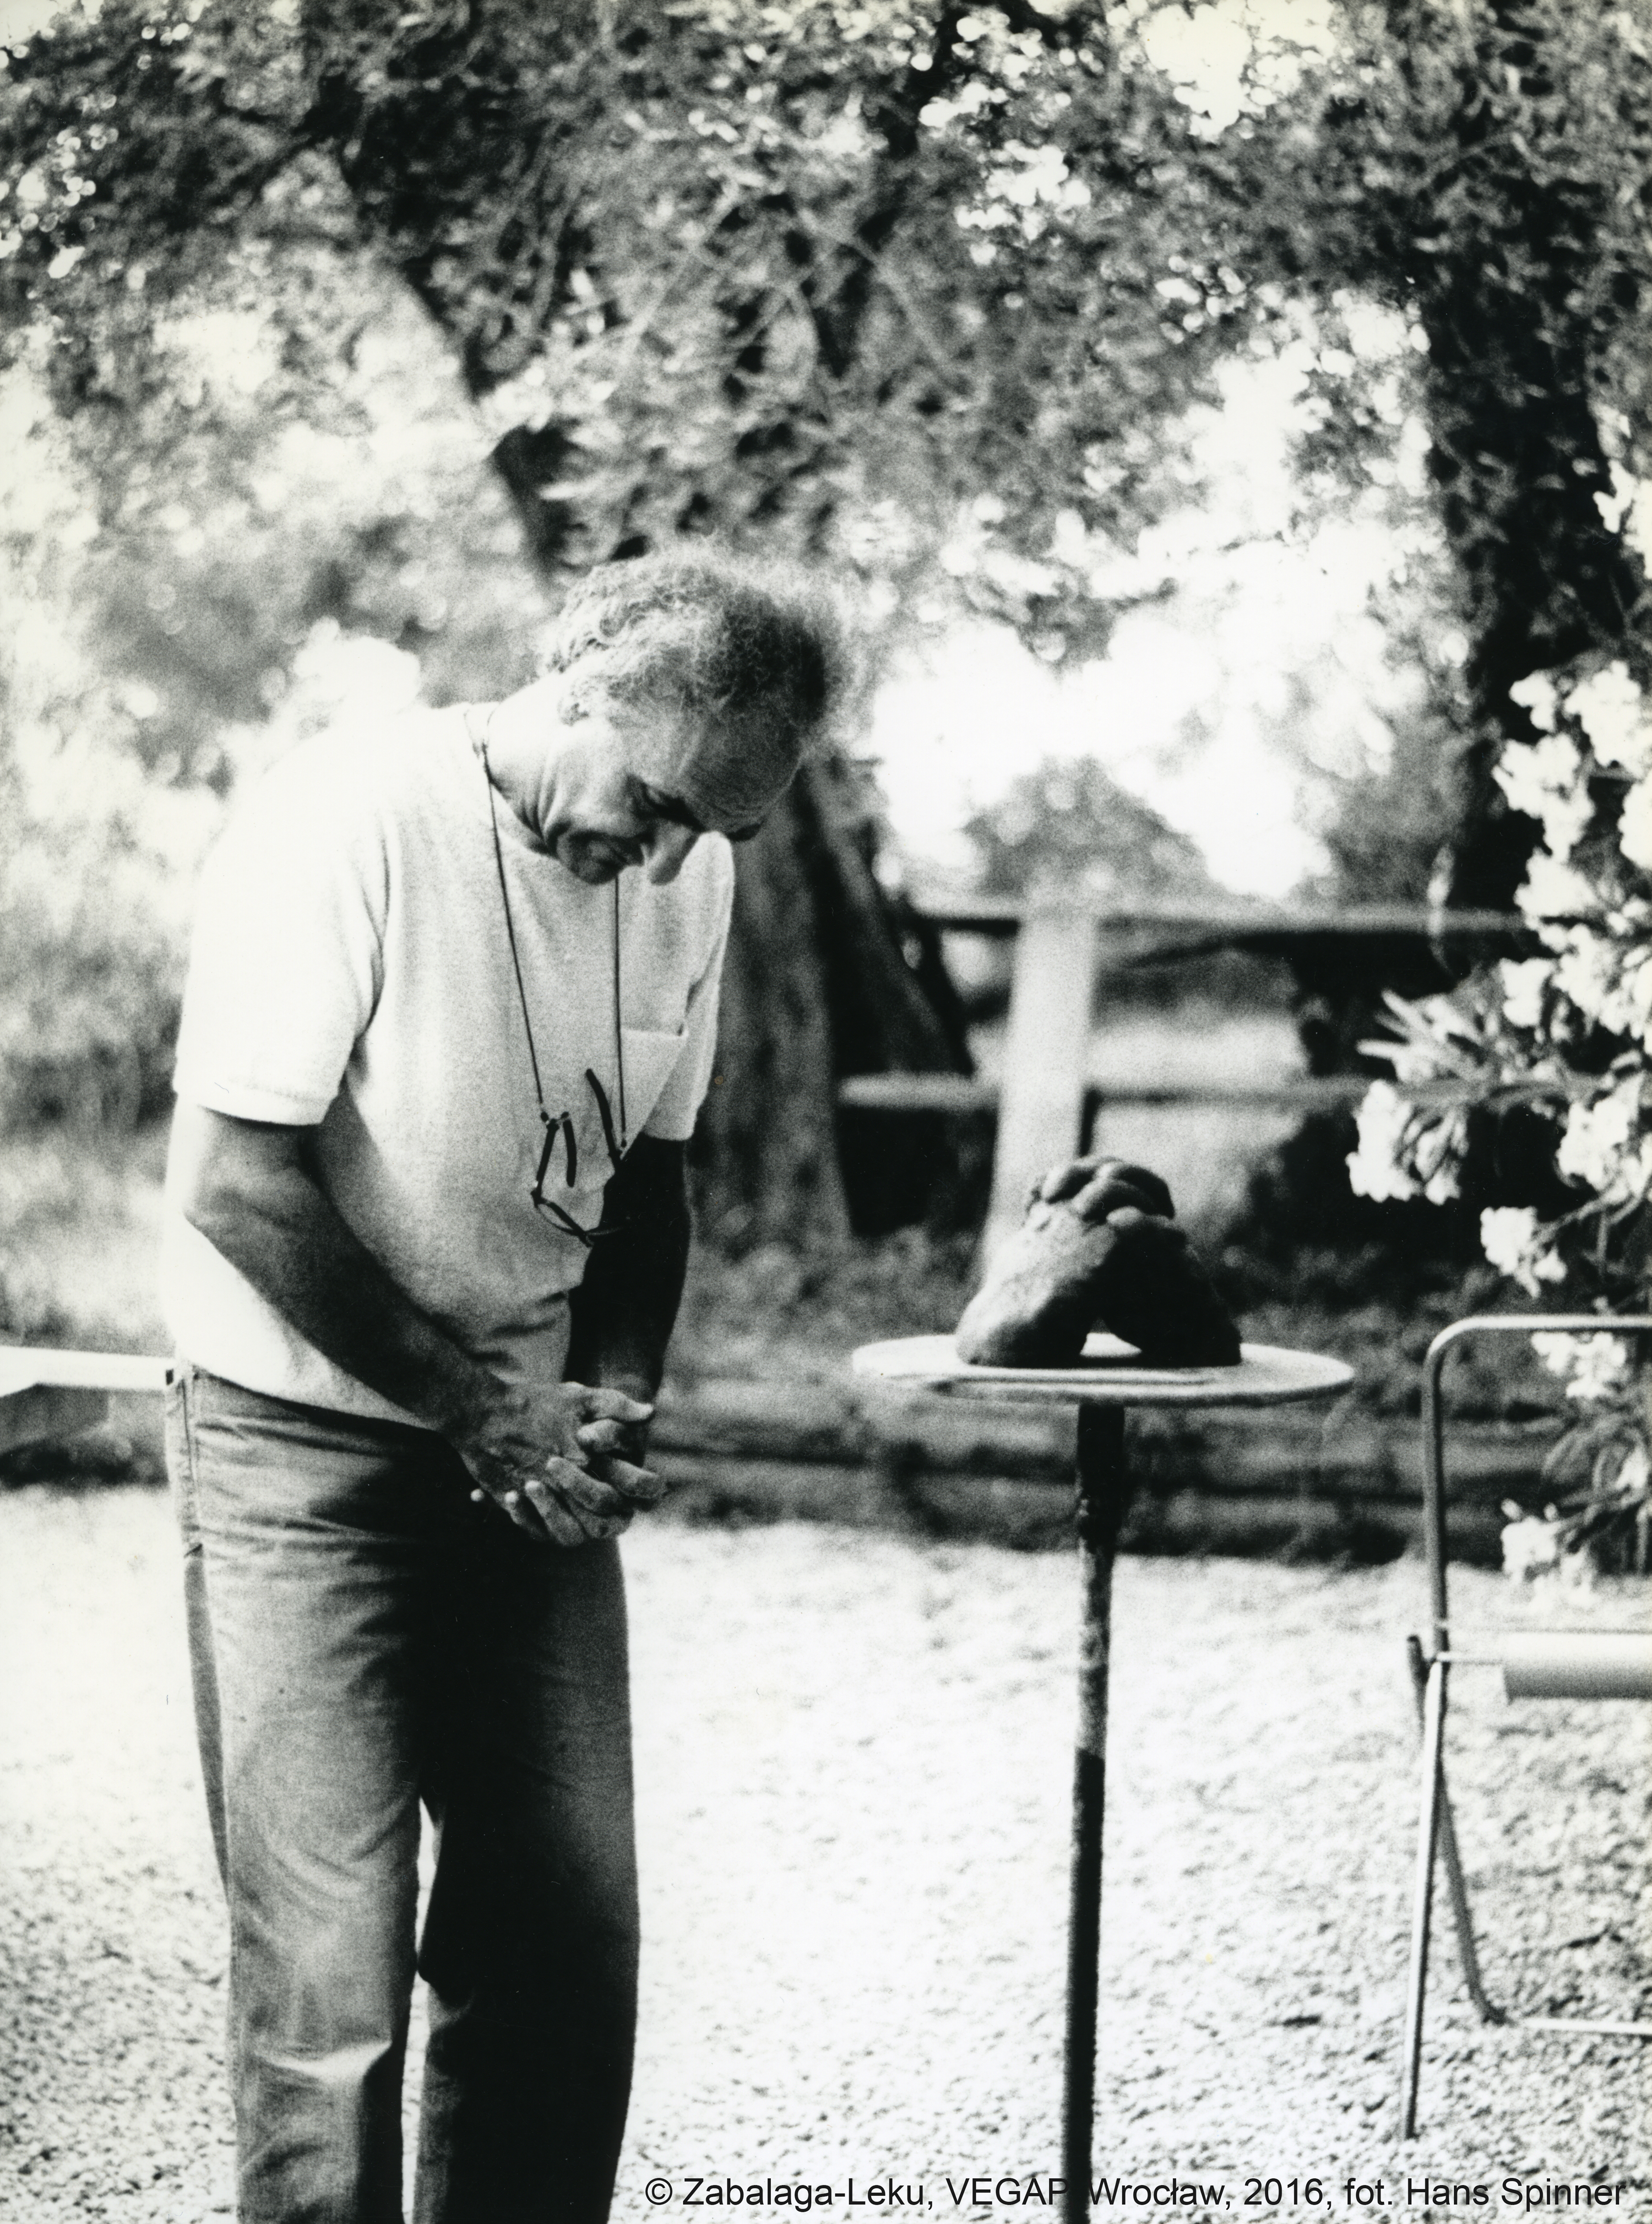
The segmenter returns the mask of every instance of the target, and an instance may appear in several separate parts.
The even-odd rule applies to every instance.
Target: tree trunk
[[[789,797],[755,841],[738,853],[733,924],[722,984],[717,1068],[694,1148],[703,1216],[712,1236],[736,1248],[782,1240],[796,1248],[836,1247],[848,1232],[848,1212],[835,1145],[832,1043],[824,978],[796,799]]]
[[[1442,519],[1466,585],[1472,642],[1465,672],[1473,723],[1465,761],[1462,829],[1451,861],[1449,901],[1467,907],[1510,905],[1537,834],[1533,821],[1510,809],[1492,776],[1504,742],[1536,737],[1529,716],[1510,698],[1510,688],[1532,673],[1565,664],[1591,648],[1621,652],[1643,582],[1624,542],[1606,531],[1593,497],[1612,483],[1589,400],[1582,346],[1560,347],[1546,330],[1543,304],[1489,294],[1483,267],[1465,257],[1422,306],[1430,346],[1428,390],[1432,472],[1441,490]]]
[[[1504,741],[1535,738],[1535,728],[1508,692],[1519,679],[1595,649],[1621,654],[1644,618],[1646,580],[1624,540],[1607,530],[1595,500],[1612,485],[1592,403],[1592,369],[1604,337],[1581,312],[1605,210],[1604,188],[1531,153],[1498,111],[1512,85],[1537,108],[1555,97],[1549,16],[1526,0],[1492,0],[1457,74],[1458,98],[1441,150],[1453,180],[1449,205],[1419,209],[1399,245],[1400,280],[1412,290],[1429,344],[1426,390],[1431,472],[1440,490],[1441,517],[1465,584],[1470,648],[1465,671],[1473,724],[1463,765],[1463,813],[1451,861],[1450,901],[1464,907],[1510,905],[1536,836],[1532,820],[1509,809],[1491,774]],[[1395,9],[1397,35],[1413,27],[1410,5]],[[1636,307],[1626,294],[1612,307],[1624,319]]]
[[[760,837],[737,851],[736,904],[722,994],[719,1067],[695,1150],[709,1231],[737,1247],[780,1241],[799,1248],[837,1245],[852,1227],[874,1231],[921,1216],[954,1173],[953,1154],[939,1121],[838,1114],[835,1084],[847,1074],[884,1070],[969,1071],[962,1015],[933,946],[880,887],[871,867],[868,822],[854,773],[837,757],[807,765]]]

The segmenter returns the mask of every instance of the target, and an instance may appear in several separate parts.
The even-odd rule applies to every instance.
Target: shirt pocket
[[[624,1108],[627,1134],[633,1140],[641,1133],[687,1045],[687,1033],[623,1027],[621,1031],[624,1071]]]

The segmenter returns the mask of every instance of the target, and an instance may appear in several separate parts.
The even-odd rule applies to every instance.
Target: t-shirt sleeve
[[[734,892],[734,862],[728,843],[719,840],[715,846],[720,860],[714,884],[713,900],[715,925],[707,963],[694,984],[688,1000],[682,1049],[645,1125],[644,1132],[662,1140],[685,1141],[692,1135],[697,1113],[710,1084],[715,1065],[721,977],[728,945]]]
[[[276,767],[235,814],[205,867],[199,897],[174,1075],[179,1097],[232,1117],[283,1125],[317,1125],[334,1098],[357,1039],[370,1018],[378,995],[387,877],[383,837],[372,815],[318,773],[318,760],[309,749]]]

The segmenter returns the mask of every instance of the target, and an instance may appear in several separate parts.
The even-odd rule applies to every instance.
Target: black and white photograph
[[[0,0],[0,2224],[695,2224],[698,2215],[980,2224],[1652,2216],[1652,0]]]

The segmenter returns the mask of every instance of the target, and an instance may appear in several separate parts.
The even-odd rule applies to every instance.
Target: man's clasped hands
[[[656,1505],[665,1493],[665,1479],[645,1465],[646,1430],[654,1406],[615,1389],[565,1381],[494,1387],[491,1399],[471,1424],[455,1429],[451,1438],[476,1485],[470,1495],[479,1504],[490,1500],[520,1528],[539,1541],[568,1547],[619,1535],[627,1527],[637,1510]]]

